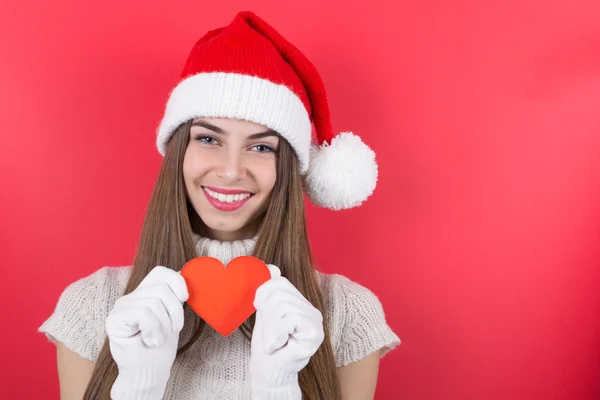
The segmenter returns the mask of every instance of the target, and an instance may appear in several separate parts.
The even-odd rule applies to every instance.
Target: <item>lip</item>
[[[234,211],[242,207],[246,203],[253,197],[252,195],[242,200],[237,201],[228,203],[217,200],[206,192],[206,188],[213,190],[211,187],[203,187],[203,191],[208,201],[212,206],[221,211],[225,211],[229,212]],[[238,191],[234,193],[230,192],[226,193],[222,192],[217,192],[223,194],[236,194],[251,193],[249,192],[242,191]]]
[[[216,187],[208,186],[203,186],[203,188],[205,188],[217,193],[226,194],[230,194],[234,195],[237,194],[254,194],[251,192],[243,190],[229,189],[224,189]]]

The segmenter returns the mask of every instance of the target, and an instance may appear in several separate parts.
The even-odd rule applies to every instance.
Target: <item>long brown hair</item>
[[[299,375],[299,383],[305,399],[314,400],[336,400],[340,398],[340,390],[328,327],[329,323],[326,311],[327,303],[319,285],[308,240],[305,217],[304,198],[302,191],[302,182],[295,153],[287,141],[280,139],[277,166],[277,177],[268,208],[263,217],[253,255],[264,261],[278,266],[283,274],[324,316],[325,340],[319,349]],[[160,265],[179,271],[185,263],[197,256],[192,236],[191,216],[194,211],[187,199],[182,169],[184,157],[190,136],[191,120],[180,126],[174,133],[168,145],[162,165],[154,187],[144,221],[140,239],[130,276],[124,294],[131,293],[155,266]],[[118,369],[111,355],[107,340],[105,340],[84,396],[84,400],[110,399],[110,390],[118,374]],[[182,340],[178,352],[178,356],[192,346],[200,336],[204,327],[204,321],[193,312],[186,312],[185,332],[191,332],[186,341]],[[242,332],[250,339],[254,321],[254,315],[242,327]]]

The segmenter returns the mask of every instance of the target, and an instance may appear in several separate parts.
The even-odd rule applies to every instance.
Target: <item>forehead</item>
[[[268,130],[269,128],[263,125],[252,122],[239,119],[223,118],[209,118],[203,117],[201,118],[195,118],[193,122],[199,121],[203,121],[220,128],[225,131],[230,132],[252,133],[264,131]]]

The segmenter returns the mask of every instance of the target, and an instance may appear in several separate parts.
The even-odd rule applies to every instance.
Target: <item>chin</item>
[[[209,208],[208,210],[202,208],[201,211],[198,215],[207,229],[214,232],[233,233],[246,230],[252,223],[253,218],[246,215],[218,215],[219,213]]]
[[[239,231],[247,225],[243,223],[234,223],[214,221],[207,221],[203,220],[203,221],[207,228],[213,231],[217,231],[227,233],[233,233]]]
[[[239,230],[243,228],[247,223],[245,218],[237,218],[227,217],[213,215],[208,215],[206,214],[200,214],[200,218],[204,224],[209,229],[217,231],[230,232],[234,232]]]

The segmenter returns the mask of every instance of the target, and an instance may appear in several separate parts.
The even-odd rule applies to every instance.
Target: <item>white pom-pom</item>
[[[311,150],[311,156],[308,170],[305,175],[304,180],[305,190],[311,201],[317,205],[334,210],[346,209],[359,206],[373,193],[377,182],[378,174],[378,168],[375,158],[375,153],[357,136],[349,132],[344,132],[335,137],[329,145],[325,144],[318,147],[314,146]]]

